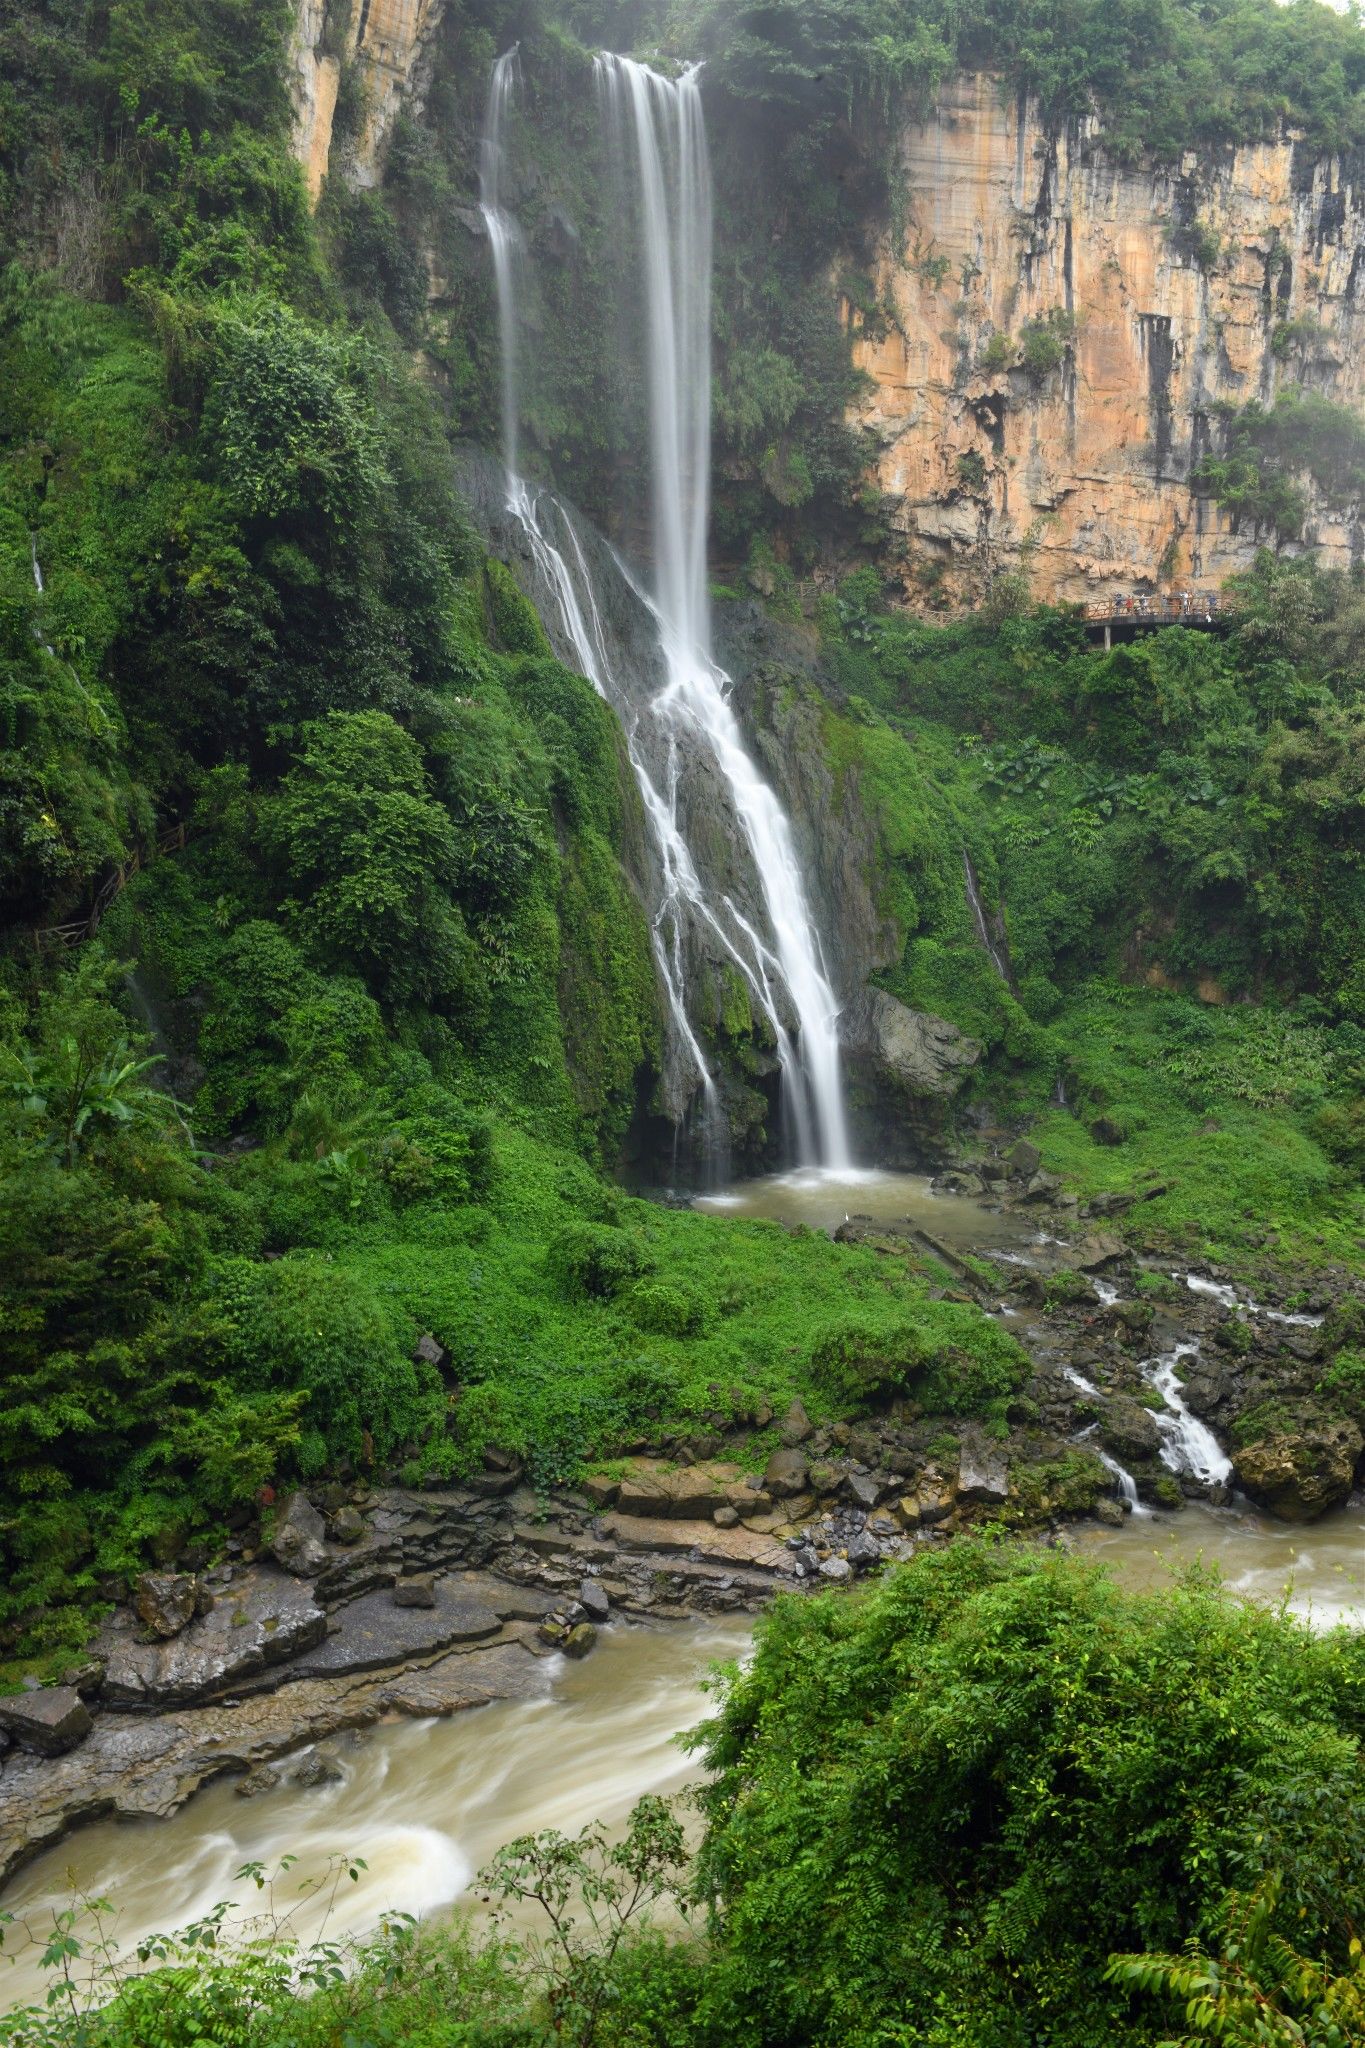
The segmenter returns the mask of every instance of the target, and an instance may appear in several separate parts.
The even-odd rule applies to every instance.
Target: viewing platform
[[[1087,632],[1109,650],[1115,642],[1131,639],[1142,633],[1176,625],[1208,632],[1228,626],[1233,615],[1232,608],[1215,592],[1190,592],[1156,596],[1136,595],[1130,598],[1099,599],[1083,607]]]

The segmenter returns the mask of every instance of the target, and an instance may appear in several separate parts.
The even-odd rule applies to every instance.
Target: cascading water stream
[[[620,715],[651,832],[656,869],[652,940],[688,1094],[701,1087],[707,1143],[714,1152],[725,1128],[718,1093],[686,1004],[687,932],[698,933],[711,954],[737,969],[772,1033],[800,1161],[845,1167],[849,1156],[841,1087],[836,1000],[826,974],[788,820],[748,754],[727,696],[728,680],[712,660],[706,550],[709,521],[711,200],[704,126],[695,71],[671,81],[628,59],[603,56],[596,65],[608,126],[629,189],[638,195],[654,543],[654,593],[647,600],[657,631],[665,684],[646,706],[633,703],[612,660],[582,542],[565,507],[519,476],[518,274],[523,255],[520,232],[504,198],[507,121],[519,84],[515,49],[494,66],[481,159],[481,200],[495,268],[502,345],[504,446],[508,509],[525,535],[539,580],[553,598],[561,632],[582,671]],[[747,912],[729,891],[705,887],[681,825],[685,763],[702,760],[718,775],[753,870],[758,902]]]

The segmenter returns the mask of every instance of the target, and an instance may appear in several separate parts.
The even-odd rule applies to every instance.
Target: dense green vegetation
[[[966,1108],[1030,1130],[1076,1194],[1134,1198],[1119,1224],[1141,1247],[1293,1273],[1359,1268],[1365,1243],[1365,738],[1362,582],[1267,556],[1217,635],[1167,631],[1098,655],[1075,619],[1003,583],[980,618],[936,630],[888,608],[876,568],[803,585],[818,557],[854,562],[884,536],[844,414],[855,387],[840,294],[873,333],[883,317],[859,257],[890,200],[890,109],[970,62],[1069,121],[1097,105],[1106,146],[1123,161],[1300,126],[1313,149],[1365,144],[1365,39],[1357,21],[1301,0],[953,3],[942,0],[461,0],[443,12],[424,112],[399,114],[378,187],[334,177],[313,214],[288,146],[289,7],[250,0],[0,0],[0,1684],[60,1675],[140,1567],[211,1557],[280,1482],[394,1475],[415,1485],[516,1458],[542,1493],[637,1443],[734,1423],[756,1471],[793,1396],[817,1423],[904,1398],[922,1422],[1001,1433],[1030,1361],[996,1323],[875,1250],[636,1200],[616,1176],[659,1160],[660,1002],[636,875],[642,820],[619,729],[466,521],[455,441],[496,438],[496,364],[485,251],[467,215],[489,58],[520,36],[539,156],[521,208],[537,262],[525,429],[532,460],[628,527],[639,392],[619,389],[599,339],[621,245],[595,152],[589,51],[600,40],[705,56],[718,188],[718,547],[802,641],[804,667],[758,676],[754,693],[804,691],[835,796],[871,819],[880,904],[898,935],[885,986],[981,1043]],[[1138,1601],[1064,1558],[973,1542],[924,1558],[855,1601],[780,1605],[704,1737],[706,1839],[688,1868],[667,1817],[645,1813],[623,1861],[602,1845],[522,1844],[491,1887],[634,1878],[695,1908],[696,1939],[569,1945],[549,1972],[522,1946],[392,1928],[357,1956],[195,1934],[107,2008],[0,2022],[15,2048],[602,2045],[1061,2048],[1189,2035],[1342,2045],[1360,2038],[1362,1648],[1230,1602],[1202,1579]],[[1300,461],[1343,503],[1361,484],[1360,439],[1322,399],[1294,392],[1222,422],[1195,485],[1268,532],[1298,531]],[[1008,360],[1044,377],[1070,339],[1062,312],[1000,342]],[[1009,961],[1002,978],[981,946],[963,886],[966,854]],[[341,64],[338,166],[366,116],[354,66]],[[1348,1344],[1329,1367],[1342,1410],[1359,1412],[1361,1360]],[[1274,352],[1306,364],[1314,334],[1282,322]]]
[[[1158,1596],[1125,1596],[1094,1566],[1013,1546],[963,1542],[901,1568],[860,1599],[784,1600],[763,1621],[753,1664],[730,1674],[698,1743],[714,1774],[700,1794],[707,1832],[690,1870],[676,1825],[646,1801],[621,1846],[541,1835],[504,1849],[480,1889],[497,1900],[535,1895],[559,1916],[537,1944],[397,1926],[361,1955],[350,1982],[334,1982],[334,1948],[302,1957],[309,1997],[293,2003],[289,1948],[278,1939],[236,1956],[224,1930],[153,1953],[161,1966],[93,2018],[82,2018],[89,1913],[59,1931],[73,1995],[0,2035],[16,2048],[177,2048],[198,2040],[298,2048],[353,2042],[456,2048],[562,2041],[584,2048],[869,2044],[1152,2043],[1199,1991],[1226,1999],[1223,2026],[1192,2024],[1191,2036],[1343,2048],[1359,2038],[1361,1972],[1352,1914],[1365,1874],[1365,1670],[1358,1636],[1314,1636],[1298,1621],[1239,1604],[1198,1574]],[[646,1902],[674,1894],[700,1909],[692,1938],[666,1944],[633,1922],[636,1890]]]
[[[1365,911],[1356,847],[1362,813],[1361,593],[1356,581],[1269,557],[1230,597],[1235,626],[1219,636],[1169,629],[1099,655],[1066,611],[1029,611],[937,629],[885,610],[875,574],[860,571],[822,611],[824,679],[821,711],[830,759],[879,822],[882,901],[903,935],[903,954],[885,982],[910,1005],[950,1017],[992,1052],[978,1084],[993,1103],[1032,1108],[1047,1161],[1083,1193],[1161,1188],[1126,1221],[1147,1246],[1245,1257],[1263,1246],[1282,1260],[1359,1262],[1362,1234],[1360,1110],[1365,1033],[1360,977]],[[961,884],[964,846],[1008,940],[1012,986],[1001,980],[980,945]],[[1100,1115],[1124,1142],[1096,1144],[1087,1128]]]

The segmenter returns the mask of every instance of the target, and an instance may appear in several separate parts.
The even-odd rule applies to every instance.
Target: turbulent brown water
[[[212,1787],[167,1821],[94,1824],[20,1873],[3,1902],[40,1937],[74,1890],[113,1899],[119,1910],[114,1932],[124,1950],[152,1931],[185,1924],[225,1899],[256,1909],[259,1895],[235,1874],[250,1860],[275,1867],[286,1854],[300,1859],[276,1894],[276,1906],[293,1905],[299,1877],[320,1872],[338,1855],[362,1857],[368,1866],[357,1885],[342,1884],[326,1921],[328,1935],[363,1932],[386,1912],[437,1913],[473,1903],[470,1881],[500,1846],[518,1835],[550,1826],[571,1832],[595,1817],[618,1829],[643,1792],[674,1792],[696,1776],[696,1767],[673,1739],[708,1711],[701,1686],[710,1663],[744,1655],[751,1632],[746,1620],[608,1630],[586,1662],[547,1661],[545,1693],[531,1702],[501,1703],[441,1721],[398,1722],[329,1744],[344,1768],[344,1782],[307,1791],[287,1783],[249,1802],[237,1797],[229,1780]],[[1307,1615],[1317,1626],[1365,1625],[1365,1520],[1346,1512],[1307,1529],[1291,1529],[1253,1513],[1190,1505],[1183,1513],[1128,1522],[1122,1530],[1081,1527],[1071,1537],[1077,1551],[1110,1563],[1125,1584],[1151,1587],[1197,1557],[1218,1565],[1234,1591]],[[44,1976],[12,1928],[6,1946],[18,1959],[0,1978],[0,2008],[41,1997]],[[306,1940],[318,1932],[325,1908],[312,1901],[296,1912],[294,1926]]]
[[[1249,1509],[1217,1509],[1193,1502],[1178,1514],[1135,1518],[1116,1529],[1085,1525],[1073,1535],[1075,1549],[1110,1564],[1124,1583],[1143,1589],[1168,1584],[1172,1571],[1200,1560],[1218,1567],[1229,1589],[1270,1605],[1284,1605],[1324,1629],[1340,1622],[1365,1627],[1365,1515],[1348,1508],[1306,1528],[1286,1525]]]
[[[127,1950],[149,1932],[184,1925],[225,1899],[258,1909],[256,1888],[235,1876],[245,1863],[297,1856],[298,1864],[276,1892],[276,1905],[294,1904],[299,1878],[321,1872],[336,1855],[362,1857],[368,1865],[358,1884],[342,1883],[326,1926],[329,1936],[371,1929],[385,1912],[431,1913],[467,1902],[474,1874],[511,1838],[547,1827],[573,1832],[595,1818],[617,1828],[645,1792],[672,1793],[697,1776],[697,1765],[675,1744],[674,1735],[704,1719],[709,1705],[700,1688],[711,1663],[744,1655],[752,1629],[748,1620],[726,1620],[649,1629],[623,1626],[604,1631],[592,1656],[580,1663],[547,1660],[545,1693],[539,1700],[495,1704],[448,1719],[398,1722],[326,1745],[344,1765],[344,1782],[305,1791],[288,1783],[247,1802],[225,1781],[211,1787],[169,1820],[93,1824],[22,1871],[4,1894],[3,1905],[42,1935],[74,1889],[117,1903],[116,1939]],[[10,1928],[4,1951],[20,1950],[13,1968],[0,1961],[0,2008],[42,1996],[44,1975]],[[294,1924],[305,1940],[315,1935],[325,1915],[321,1900],[299,1909]]]

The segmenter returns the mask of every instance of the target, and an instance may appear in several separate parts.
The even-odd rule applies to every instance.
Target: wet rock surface
[[[118,1612],[97,1639],[96,1650],[106,1667],[101,1696],[108,1705],[153,1706],[205,1698],[247,1681],[319,1643],[326,1633],[327,1614],[305,1582],[263,1563],[240,1570],[215,1595],[211,1612],[188,1623],[171,1641],[149,1641],[128,1613]]]

